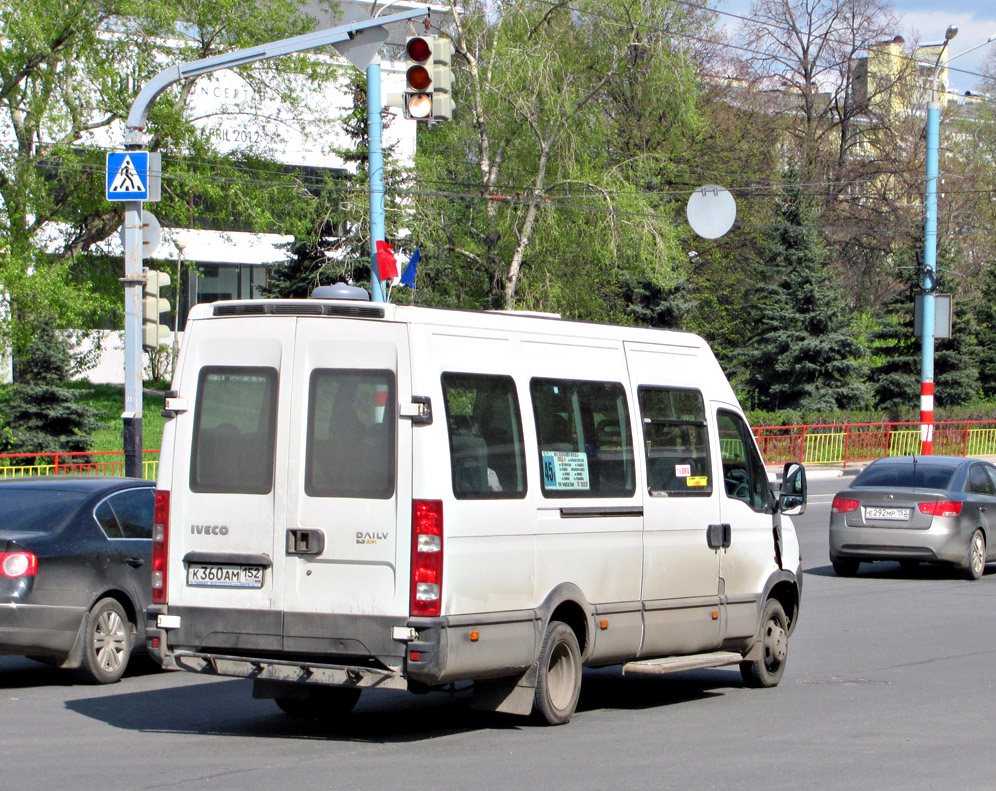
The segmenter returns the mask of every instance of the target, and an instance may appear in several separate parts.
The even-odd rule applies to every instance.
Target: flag
[[[410,258],[408,263],[401,277],[399,284],[414,288],[416,279],[417,269],[417,265],[420,259],[420,249],[416,249]]]
[[[393,250],[393,246],[382,240],[376,240],[375,244],[377,256],[378,272],[380,280],[385,281],[394,279],[398,276],[397,263]]]

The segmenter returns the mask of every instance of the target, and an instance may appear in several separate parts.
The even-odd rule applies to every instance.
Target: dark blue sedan
[[[23,655],[75,670],[79,677],[91,683],[113,683],[123,675],[134,646],[144,646],[144,611],[151,599],[149,564],[155,483],[139,479],[51,476],[0,481],[0,654]]]

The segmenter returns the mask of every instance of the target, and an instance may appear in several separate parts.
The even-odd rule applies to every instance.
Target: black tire
[[[762,612],[760,632],[758,638],[761,650],[759,659],[741,662],[739,666],[745,686],[753,688],[767,688],[776,686],[781,680],[787,660],[788,640],[788,620],[781,603],[774,599],[768,599]]]
[[[847,558],[831,558],[831,562],[836,575],[842,577],[852,577],[856,575],[861,561]]]
[[[985,569],[987,548],[985,535],[981,529],[976,529],[972,535],[963,568],[966,578],[970,580],[978,580],[983,576]]]
[[[534,711],[546,724],[555,725],[567,724],[574,712],[579,698],[582,673],[581,656],[577,638],[573,630],[562,621],[550,621],[540,650],[537,683],[534,700]]]
[[[81,663],[74,673],[85,683],[106,684],[117,682],[125,672],[131,655],[134,639],[134,628],[120,603],[110,597],[98,601],[85,617],[82,629],[83,647]]]
[[[287,714],[298,717],[319,720],[329,720],[349,713],[355,706],[361,696],[361,689],[352,687],[335,687],[316,686],[306,688],[303,693],[290,696],[279,696],[274,698],[276,705]]]

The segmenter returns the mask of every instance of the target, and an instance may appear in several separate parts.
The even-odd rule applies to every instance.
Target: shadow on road
[[[352,713],[324,722],[288,716],[279,711],[273,701],[252,699],[250,681],[235,679],[194,684],[66,701],[68,709],[118,728],[143,732],[339,740],[378,743],[400,743],[432,739],[466,731],[518,729],[536,724],[527,718],[470,710],[471,686],[453,691],[423,695],[388,691],[366,693]],[[622,677],[619,667],[585,672],[578,712],[606,709],[637,710],[680,703],[723,695],[726,688],[741,685],[737,670],[700,671],[659,678]]]
[[[903,567],[898,562],[881,561],[875,562],[861,563],[854,578],[901,580],[945,580],[966,581],[963,571],[949,564],[933,563],[921,563],[914,567]],[[804,569],[804,574],[824,577],[839,577],[830,565]],[[985,576],[996,576],[996,565],[991,564],[985,568]],[[853,579],[841,576],[842,580]]]
[[[33,660],[26,657],[6,656],[0,658],[0,689],[24,689],[40,687],[80,687],[85,689],[90,685],[76,678],[71,670],[62,669],[53,664],[43,660]],[[124,679],[162,673],[160,666],[147,656],[131,657]]]

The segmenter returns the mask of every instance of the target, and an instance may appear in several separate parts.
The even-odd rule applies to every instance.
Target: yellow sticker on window
[[[708,487],[708,476],[691,476],[686,479],[686,485],[690,487]]]

